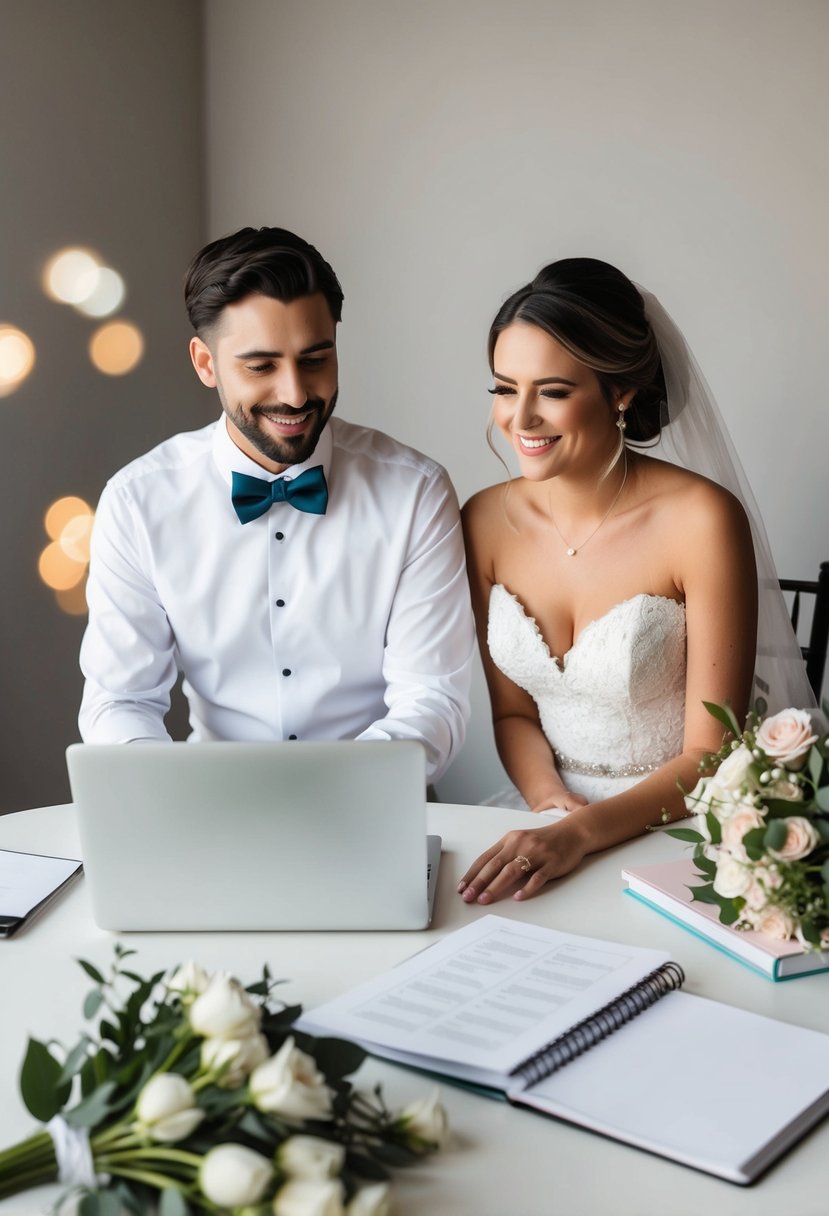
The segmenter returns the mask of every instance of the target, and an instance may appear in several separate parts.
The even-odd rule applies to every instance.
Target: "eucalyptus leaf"
[[[106,1190],[102,1190],[98,1192],[98,1216],[121,1216],[121,1205],[119,1199],[112,1191]]]
[[[110,1111],[112,1097],[116,1088],[115,1081],[105,1081],[95,1089],[75,1107],[64,1115],[67,1123],[74,1127],[94,1127],[102,1121]]]
[[[98,1011],[103,1002],[103,992],[99,989],[93,989],[87,995],[83,1004],[83,1011],[84,1017],[88,1020],[92,1019]]]
[[[96,983],[103,986],[106,982],[105,978],[99,970],[92,964],[79,958],[77,962],[90,978]]]
[[[21,1071],[20,1082],[21,1095],[28,1110],[38,1121],[47,1122],[60,1111],[69,1096],[71,1083],[59,1084],[63,1066],[51,1054],[45,1044],[37,1040],[30,1038]]]
[[[680,828],[666,829],[665,834],[680,840],[695,843],[704,843],[705,837],[695,829],[678,827]]]
[[[818,945],[820,941],[820,933],[814,922],[808,919],[803,919],[800,923],[800,929],[804,938],[811,944]]]
[[[824,760],[817,748],[812,747],[810,751],[808,761],[808,772],[815,786],[818,786],[824,765]]]
[[[819,809],[825,812],[829,812],[829,785],[826,785],[816,791],[815,796],[815,801]]]
[[[741,730],[738,722],[730,707],[704,701],[703,703],[708,712],[726,728],[726,730],[736,736],[741,736]]]
[[[764,844],[766,849],[775,850],[779,850],[785,842],[787,835],[787,829],[785,823],[780,819],[773,819],[768,825],[764,838]]]
[[[78,1216],[101,1216],[99,1198],[98,1192],[87,1192],[80,1200],[77,1208]]]
[[[743,836],[742,841],[743,845],[750,860],[754,861],[758,861],[765,855],[765,845],[764,845],[767,828],[765,825],[752,829]]]
[[[91,1041],[88,1036],[84,1035],[70,1052],[64,1063],[58,1080],[58,1084],[68,1083],[80,1071],[87,1057]]]
[[[158,1216],[189,1216],[190,1209],[179,1189],[172,1186],[162,1189],[158,1208]]]
[[[817,816],[813,821],[813,825],[818,832],[820,836],[822,843],[829,843],[829,820]]]

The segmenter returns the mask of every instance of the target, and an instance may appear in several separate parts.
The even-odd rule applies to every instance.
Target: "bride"
[[[579,258],[554,262],[505,302],[490,329],[489,356],[494,379],[492,420],[517,456],[520,477],[477,493],[463,509],[470,579],[499,755],[523,802],[531,810],[569,812],[553,823],[509,833],[474,862],[458,886],[464,900],[485,904],[509,894],[525,900],[596,852],[685,814],[682,791],[695,785],[701,756],[721,745],[722,729],[702,703],[730,704],[741,721],[749,705],[757,644],[758,594],[755,549],[761,566],[762,632],[783,639],[784,656],[760,640],[767,679],[755,672],[758,688],[766,694],[792,652],[796,656],[785,694],[810,699],[759,519],[750,522],[742,502],[754,509],[707,387],[681,336],[655,300],[606,262]],[[671,463],[636,449],[659,442],[663,431],[674,438]],[[714,473],[713,481],[691,468]]]

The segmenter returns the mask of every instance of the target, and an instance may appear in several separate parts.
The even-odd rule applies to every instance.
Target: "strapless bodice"
[[[617,604],[584,628],[561,660],[552,655],[534,619],[528,616],[519,600],[498,583],[492,587],[489,605],[488,642],[491,657],[500,670],[535,699],[543,732],[554,749],[566,786],[594,801],[630,785],[683,750],[686,655],[685,606],[668,597],[640,594]]]

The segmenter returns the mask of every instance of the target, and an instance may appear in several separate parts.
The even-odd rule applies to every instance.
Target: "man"
[[[414,739],[426,746],[428,779],[437,780],[461,745],[465,731],[473,635],[456,498],[443,468],[385,435],[332,417],[337,397],[336,329],[344,296],[333,270],[310,244],[284,229],[245,229],[210,244],[195,257],[187,276],[184,299],[196,333],[189,348],[199,380],[218,393],[224,415],[203,430],[175,436],[117,473],[104,490],[95,521],[88,591],[90,616],[80,655],[86,683],[80,717],[81,733],[87,743],[168,738],[163,721],[178,670],[182,670],[194,740]]]

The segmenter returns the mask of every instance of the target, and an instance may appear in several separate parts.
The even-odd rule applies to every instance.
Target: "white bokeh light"
[[[43,286],[47,294],[58,302],[77,305],[89,299],[96,290],[101,268],[99,258],[87,248],[65,248],[54,255],[46,265],[43,276]]]
[[[102,317],[110,315],[120,307],[125,297],[125,284],[123,278],[116,271],[109,267],[104,266],[97,269],[97,281],[93,290],[84,300],[76,305],[77,310],[90,317]]]

